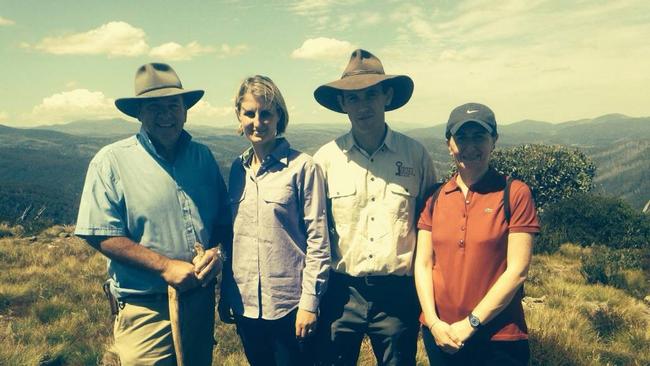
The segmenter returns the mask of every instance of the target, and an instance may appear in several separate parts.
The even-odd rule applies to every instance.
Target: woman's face
[[[448,148],[459,170],[464,169],[470,170],[475,169],[480,170],[488,167],[490,155],[495,147],[496,137],[492,136],[485,128],[478,124],[470,122],[465,124],[452,136],[448,142]]]
[[[277,134],[277,127],[280,117],[277,108],[273,105],[267,104],[261,99],[256,97],[250,93],[246,93],[242,99],[238,116],[243,134],[255,146],[262,146],[268,144],[273,143]]]

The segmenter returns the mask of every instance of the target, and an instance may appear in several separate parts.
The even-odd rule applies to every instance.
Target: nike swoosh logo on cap
[[[465,112],[468,114],[472,114],[477,112],[480,110],[469,110],[469,109]]]

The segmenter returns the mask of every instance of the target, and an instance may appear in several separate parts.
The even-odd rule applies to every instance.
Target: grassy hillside
[[[10,236],[15,229],[0,226],[0,236],[9,235],[0,240],[0,364],[8,366],[19,365],[91,365],[100,363],[109,347],[112,332],[110,315],[101,288],[105,273],[105,262],[102,256],[72,235],[73,228],[69,226],[58,226],[47,229],[36,237],[27,238]],[[526,285],[525,309],[530,330],[533,365],[650,365],[650,307],[631,297],[621,290],[599,285],[587,285],[579,272],[579,255],[583,249],[573,246],[565,246],[554,256],[536,256],[533,261],[529,280]],[[245,365],[241,347],[233,326],[218,323],[215,332],[218,343],[214,352],[214,365]],[[369,346],[365,342],[359,365],[374,365]],[[428,365],[421,343],[419,343],[418,365]]]

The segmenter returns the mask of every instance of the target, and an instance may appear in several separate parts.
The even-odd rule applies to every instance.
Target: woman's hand
[[[296,337],[300,339],[312,336],[316,328],[317,321],[317,317],[316,313],[305,310],[299,308],[296,315],[296,324],[295,322]]]
[[[446,353],[453,354],[457,352],[462,348],[463,344],[458,337],[453,331],[450,325],[442,320],[438,320],[432,324],[429,328],[434,338],[437,345]]]
[[[450,325],[450,332],[459,340],[460,344],[464,344],[477,330],[471,326],[467,318],[464,318],[459,321],[454,323]]]
[[[231,308],[228,302],[224,299],[223,294],[218,303],[218,307],[217,308],[220,320],[224,323],[229,324],[234,324],[235,322],[235,318]]]

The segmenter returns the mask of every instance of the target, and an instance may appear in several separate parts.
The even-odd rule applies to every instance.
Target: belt
[[[139,294],[131,294],[123,297],[118,300],[120,302],[132,303],[133,302],[160,302],[168,300],[168,296],[167,292],[163,293]]]
[[[391,285],[402,285],[414,283],[414,278],[411,276],[389,275],[375,275],[353,276],[332,271],[332,277],[345,282],[354,286],[366,286]]]

